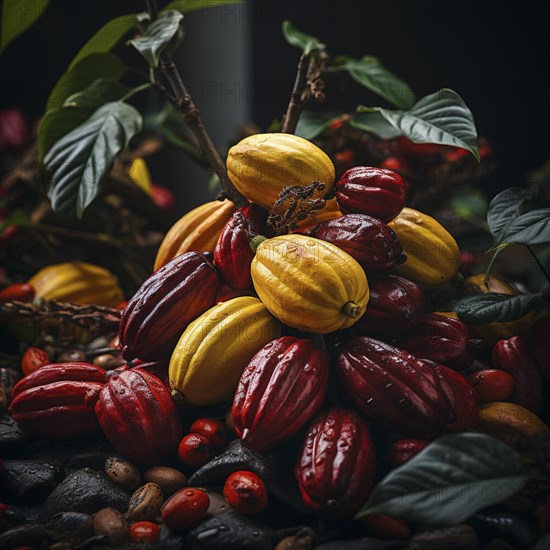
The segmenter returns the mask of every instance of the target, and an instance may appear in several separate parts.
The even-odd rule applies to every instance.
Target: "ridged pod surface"
[[[303,502],[312,510],[330,520],[339,519],[355,513],[370,493],[376,471],[376,453],[370,433],[366,424],[355,412],[340,408],[333,408],[320,414],[314,421],[307,434],[295,468],[295,475]]]
[[[187,213],[174,224],[166,234],[158,250],[154,265],[154,271],[158,269],[180,254],[191,251],[200,252],[213,252],[220,234],[225,224],[235,211],[236,207],[232,202],[227,199],[223,201],[211,201],[199,206]]]
[[[122,313],[119,331],[120,342],[123,347],[123,354],[126,359],[139,358],[143,360],[152,361],[169,357],[187,324],[214,305],[220,285],[218,274],[206,255],[202,253],[189,252],[176,257],[151,275],[141,286],[129,301]]]
[[[292,234],[280,236],[265,240],[258,245],[251,268],[251,272],[255,290],[270,312],[284,323],[301,330],[319,333],[327,333],[353,325],[365,311],[369,297],[369,291],[367,279],[361,266],[348,254],[330,243],[303,235]]]
[[[421,360],[400,349],[370,337],[355,337],[341,348],[337,362],[337,370],[348,393],[362,412],[373,421],[395,432],[414,437],[428,438],[448,432],[463,430],[474,426],[478,419],[479,407],[477,396],[468,381],[461,375],[446,367]]]
[[[393,268],[395,272],[417,283],[431,286],[448,282],[457,274],[460,263],[460,252],[456,241],[446,229],[433,218],[412,208],[405,207],[388,225],[396,234],[407,258],[406,262]]]
[[[169,380],[175,396],[192,405],[213,405],[231,399],[243,371],[252,358],[264,345],[280,336],[280,323],[269,312],[262,302],[256,298],[247,296],[234,298],[220,303],[207,311],[189,325],[180,338],[171,357],[169,368]]]
[[[333,187],[335,176],[334,165],[328,156],[314,144],[299,136],[283,133],[255,134],[243,139],[229,150],[226,163],[229,177],[237,189],[248,199],[265,208],[270,209],[278,198],[281,190],[288,186],[305,186],[319,180],[325,184],[322,196],[326,195]]]
[[[40,437],[53,438],[69,438],[96,432],[99,428],[94,410],[99,394],[105,383],[106,375],[104,370],[91,364],[75,362],[52,364],[41,367],[18,382],[13,389],[10,410],[13,418],[24,432]]]
[[[232,414],[237,434],[246,446],[258,450],[268,450],[295,434],[317,414],[322,406],[329,379],[329,362],[327,354],[316,347],[311,339],[300,339],[290,336],[284,336],[267,344],[255,355],[245,369],[240,379],[233,402]]]
[[[47,301],[54,300],[79,304],[95,304],[110,307],[114,307],[123,300],[124,296],[117,279],[109,270],[100,266],[84,262],[75,261],[49,265],[42,269],[30,278],[28,283],[34,287],[37,297]]]
[[[99,423],[106,437],[120,454],[138,464],[149,465],[157,465],[175,456],[183,432],[181,423],[169,390],[157,377],[142,369],[129,369],[110,377],[108,383],[102,390],[95,408]]]

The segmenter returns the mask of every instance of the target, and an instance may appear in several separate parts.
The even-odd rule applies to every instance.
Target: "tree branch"
[[[291,94],[289,103],[284,117],[281,131],[284,133],[294,133],[299,118],[304,106],[302,98],[303,93],[306,89],[307,85],[307,76],[310,58],[310,54],[303,53],[301,56],[298,64],[296,77]]]

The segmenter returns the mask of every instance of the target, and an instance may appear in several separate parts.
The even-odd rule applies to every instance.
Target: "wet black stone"
[[[6,473],[4,478],[6,501],[17,505],[28,506],[32,506],[41,504],[63,478],[63,469],[59,462],[43,462],[23,460],[5,460]]]

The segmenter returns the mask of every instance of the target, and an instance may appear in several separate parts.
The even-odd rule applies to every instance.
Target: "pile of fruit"
[[[507,499],[507,508],[473,510],[454,522],[418,521],[411,512],[386,513],[379,504],[384,481],[415,460],[421,462],[449,434],[466,432],[467,454],[480,455],[488,433],[494,449],[527,449],[548,464],[547,385],[550,376],[547,334],[550,318],[529,314],[515,321],[467,325],[448,307],[450,297],[491,292],[514,295],[518,290],[493,275],[485,285],[484,274],[462,277],[460,251],[452,235],[433,217],[407,206],[408,184],[399,173],[380,167],[351,166],[335,183],[335,169],[329,157],[312,142],[288,133],[250,135],[228,151],[227,168],[232,184],[250,202],[240,208],[228,199],[206,203],[183,216],[167,233],[158,250],[153,272],[126,304],[114,276],[99,267],[76,263],[49,266],[26,284],[0,290],[1,302],[55,299],[121,308],[118,335],[105,334],[102,341],[52,357],[43,350],[28,348],[23,360],[23,378],[15,384],[4,369],[3,398],[19,431],[36,440],[89,438],[101,452],[48,478],[37,496],[16,488],[22,461],[6,459],[2,473],[8,489],[0,513],[2,547],[26,546],[65,549],[143,542],[165,547],[214,548],[478,548],[502,538],[516,548],[530,547],[544,530],[550,501],[539,483],[520,484],[499,498],[487,497],[487,507]],[[394,497],[406,500],[406,485]]]

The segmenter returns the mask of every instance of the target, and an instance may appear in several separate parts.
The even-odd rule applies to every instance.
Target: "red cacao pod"
[[[395,275],[389,274],[377,279],[369,279],[370,299],[365,313],[357,323],[355,327],[367,334],[398,337],[407,329],[415,325],[425,309],[425,299],[423,290],[415,283],[405,278]]]
[[[544,400],[544,387],[540,372],[533,356],[525,339],[520,336],[515,336],[506,340],[500,340],[494,346],[492,352],[492,367],[509,373],[514,378],[514,390],[508,400],[520,405],[539,415],[543,412]]]
[[[427,440],[414,438],[403,438],[394,441],[390,444],[385,457],[385,461],[391,469],[396,468],[409,460],[425,448],[430,443]]]
[[[18,284],[13,284],[8,286],[0,291],[0,303],[12,301],[32,302],[34,298],[36,293],[34,288],[32,285],[25,283]]]
[[[175,455],[182,436],[182,426],[169,390],[157,377],[142,369],[130,369],[110,377],[107,385],[102,389],[96,407],[97,418],[104,434],[118,452],[137,464],[159,464]]]
[[[360,336],[352,339],[342,347],[338,357],[337,368],[346,390],[361,411],[373,421],[395,432],[414,437],[429,438],[451,431],[458,431],[474,426],[478,419],[479,407],[477,396],[466,379],[455,371],[443,366],[421,360],[400,349],[373,338]]]
[[[243,290],[252,286],[252,280],[250,272],[250,266],[255,254],[250,246],[251,237],[259,234],[264,235],[268,234],[267,216],[265,210],[254,204],[238,209],[226,223],[218,239],[214,252],[214,262],[223,280],[232,288],[238,290]]]
[[[481,369],[469,375],[468,379],[478,395],[480,402],[485,403],[507,401],[514,391],[515,385],[513,377],[507,372],[497,369]]]
[[[329,372],[329,361],[325,352],[316,348],[311,340],[284,336],[267,344],[252,359],[241,376],[232,407],[232,414],[237,434],[247,446],[257,450],[268,450],[296,433],[310,421],[321,408],[328,384]]]
[[[385,271],[401,263],[405,260],[400,243],[395,234],[387,225],[378,219],[364,214],[348,214],[341,217],[323,222],[317,226],[313,236],[318,239],[324,240],[337,246],[349,254],[368,272],[378,272]]]
[[[470,336],[467,326],[458,319],[433,313],[429,313],[421,316],[415,326],[407,331],[400,343],[401,347],[417,357],[430,360],[458,370],[463,370],[470,366],[474,358],[473,347],[470,343]]]
[[[10,410],[13,418],[23,431],[40,437],[53,438],[66,438],[97,432],[98,426],[94,410],[100,391],[104,386],[106,373],[103,369],[87,363],[58,363],[44,366],[19,381],[13,389]]]
[[[215,304],[216,295],[220,285],[220,280],[206,253],[188,252],[176,257],[151,275],[131,298],[122,313],[119,331],[119,336],[125,359],[137,358],[149,361],[169,358],[180,336],[188,324]]]
[[[346,171],[335,186],[335,192],[338,203],[342,211],[349,213],[367,214],[386,222],[391,220],[399,214],[405,203],[407,186],[400,174],[391,170],[375,167],[356,166]]]
[[[375,449],[367,425],[355,412],[339,408],[332,408],[318,416],[308,431],[295,468],[295,475],[303,502],[310,508],[328,519],[334,520],[353,514],[361,505],[367,497],[371,490],[376,470],[376,458]]]

